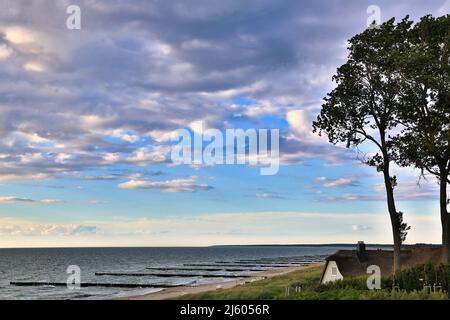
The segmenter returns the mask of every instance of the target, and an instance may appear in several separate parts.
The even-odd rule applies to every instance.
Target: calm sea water
[[[141,277],[132,277],[96,276],[95,272],[147,272],[170,273],[175,271],[151,271],[145,268],[152,267],[187,267],[183,264],[213,264],[219,261],[236,262],[243,259],[249,259],[274,258],[309,255],[326,255],[334,253],[339,247],[272,246],[223,246],[225,247],[183,248],[82,248],[46,249],[0,249],[0,299],[106,299],[134,295],[138,295],[161,290],[157,288],[139,289],[107,288],[93,287],[76,290],[70,290],[65,287],[19,287],[9,285],[10,281],[25,281],[66,282],[68,277],[66,270],[69,265],[78,265],[81,269],[81,281],[99,283],[130,283],[185,284],[196,285],[208,283],[219,283],[230,279],[221,278],[179,277],[170,278],[149,276]],[[200,273],[196,271],[176,271],[180,273]],[[251,274],[249,271],[241,274]]]

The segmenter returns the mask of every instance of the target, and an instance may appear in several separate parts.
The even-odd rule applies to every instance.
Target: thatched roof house
[[[363,242],[359,242],[356,250],[340,250],[327,258],[321,279],[321,283],[331,282],[353,276],[367,275],[367,267],[373,265],[380,266],[382,276],[388,276],[392,274],[393,270],[393,252],[388,250],[366,250],[365,246]],[[431,263],[436,265],[440,263],[441,253],[441,248],[438,246],[418,246],[407,246],[402,252],[402,265],[406,268],[422,264]]]

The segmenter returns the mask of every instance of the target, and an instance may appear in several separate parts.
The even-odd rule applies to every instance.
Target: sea
[[[295,263],[305,263],[322,260],[328,255],[348,247],[332,246],[224,246],[202,247],[156,247],[134,248],[78,248],[0,249],[0,300],[30,299],[34,300],[99,299],[113,299],[146,294],[163,290],[167,286],[188,285],[192,286],[230,281],[236,277],[253,275],[260,271]],[[76,284],[75,275],[81,283],[104,284],[109,286],[76,287],[76,285],[66,286],[55,285],[68,283]],[[22,286],[12,285],[11,282],[39,284]],[[130,287],[121,287],[120,284],[125,284]],[[214,277],[206,277],[202,275],[211,275]]]

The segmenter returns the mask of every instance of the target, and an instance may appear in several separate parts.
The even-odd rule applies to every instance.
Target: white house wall
[[[328,261],[327,265],[322,281],[323,284],[326,283],[335,281],[344,279],[343,278],[343,277],[339,270],[339,269],[335,261]],[[334,276],[332,272],[333,268],[336,268],[336,273]]]

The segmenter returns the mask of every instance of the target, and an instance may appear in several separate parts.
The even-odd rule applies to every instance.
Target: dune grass
[[[427,293],[423,291],[413,291],[409,292],[403,291],[398,292],[387,289],[372,291],[368,290],[365,286],[365,277],[360,277],[346,280],[327,285],[321,285],[319,284],[322,271],[322,267],[311,267],[278,276],[237,286],[229,289],[222,289],[196,294],[192,294],[183,296],[177,299],[188,300],[413,300],[448,299],[448,295],[444,293]],[[295,292],[295,287],[302,286],[301,292]],[[289,295],[286,295],[286,288],[290,287]]]
[[[247,300],[281,299],[284,295],[286,286],[294,286],[301,283],[312,285],[320,280],[322,269],[321,267],[311,267],[274,277],[241,285],[228,289],[222,289],[196,294],[182,296],[179,299],[194,300]]]

